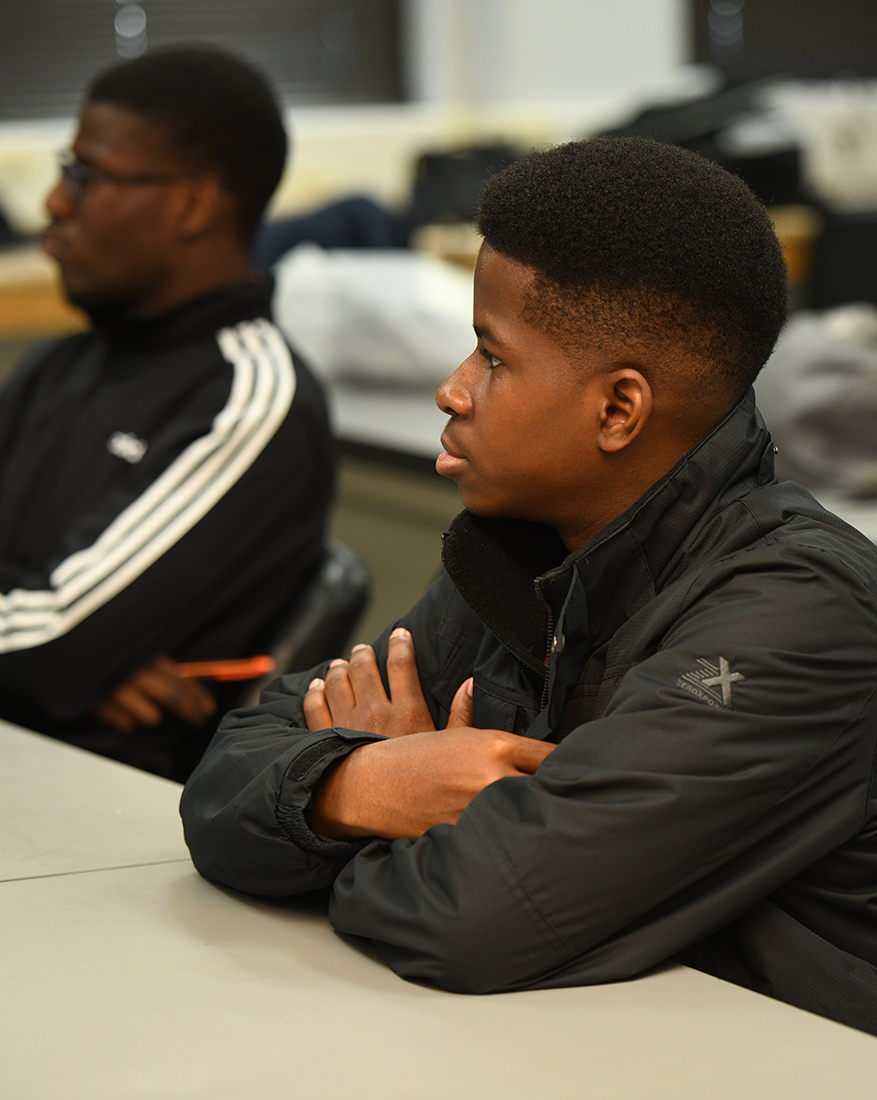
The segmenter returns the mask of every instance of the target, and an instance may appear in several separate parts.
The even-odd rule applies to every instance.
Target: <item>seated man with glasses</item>
[[[0,398],[0,714],[22,724],[171,777],[183,779],[199,756],[218,702],[200,682],[180,674],[179,661],[252,655],[319,565],[335,470],[323,394],[271,322],[271,280],[254,274],[249,260],[253,234],[284,167],[287,140],[278,108],[263,78],[243,62],[213,49],[191,47],[155,52],[100,74],[89,89],[72,152],[62,160],[60,181],[46,200],[51,219],[42,246],[58,263],[66,293],[93,321],[89,331],[39,347],[21,363]]]

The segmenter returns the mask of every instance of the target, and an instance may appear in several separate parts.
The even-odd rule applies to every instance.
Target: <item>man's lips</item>
[[[436,470],[440,475],[452,478],[459,475],[468,465],[468,459],[452,448],[443,433],[441,440],[443,451],[436,460]]]
[[[44,252],[56,259],[60,259],[64,250],[63,240],[60,239],[60,234],[51,225],[42,234],[40,238],[40,245]]]

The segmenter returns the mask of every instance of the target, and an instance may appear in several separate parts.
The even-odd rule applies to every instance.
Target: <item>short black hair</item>
[[[111,68],[98,75],[89,88],[85,99],[113,104],[149,118],[162,126],[185,160],[199,170],[216,171],[226,189],[237,197],[241,238],[249,243],[282,174],[287,154],[287,139],[277,101],[266,79],[248,63],[228,53],[208,46],[193,45],[163,48]]]
[[[488,180],[480,199],[476,223],[489,247],[534,270],[537,280],[525,310],[525,319],[564,346],[573,348],[583,333],[614,338],[633,347],[659,344],[680,349],[703,364],[698,380],[734,402],[743,395],[770,354],[787,315],[786,269],[779,244],[765,208],[740,179],[688,150],[640,138],[596,138],[531,153]]]

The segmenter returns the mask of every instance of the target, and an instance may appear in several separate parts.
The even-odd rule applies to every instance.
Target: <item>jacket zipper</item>
[[[536,592],[547,608],[548,614],[548,626],[546,644],[545,675],[543,685],[541,704],[541,709],[544,709],[548,702],[549,692],[550,662],[554,644],[554,614],[553,609],[544,595],[540,579],[535,579],[534,584]]]

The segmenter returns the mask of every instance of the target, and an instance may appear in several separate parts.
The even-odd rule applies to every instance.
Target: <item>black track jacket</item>
[[[772,443],[749,394],[718,428],[621,517],[569,557],[551,530],[536,524],[458,516],[445,542],[446,573],[402,622],[413,634],[421,682],[437,727],[444,725],[456,687],[474,673],[474,723],[560,743],[533,776],[504,778],[482,790],[453,826],[437,826],[418,839],[329,842],[311,833],[302,814],[326,764],[373,737],[353,730],[303,730],[301,700],[313,673],[280,679],[265,693],[261,707],[229,714],[183,794],[182,811],[193,862],[205,876],[245,891],[284,896],[334,883],[329,916],[338,930],[369,938],[397,973],[458,991],[481,992],[594,983],[628,978],[672,957],[822,1014],[877,1033],[877,807],[873,782],[877,719],[877,549],[821,507],[798,485],[774,480]],[[384,668],[386,634],[376,647]]]
[[[285,609],[313,571],[321,553],[325,516],[332,495],[334,458],[322,394],[308,370],[296,360],[270,319],[271,281],[263,280],[213,292],[148,320],[118,319],[49,345],[23,363],[0,394],[0,714],[49,732],[88,716],[121,681],[162,653],[183,659],[245,656],[264,643],[265,627]]]

